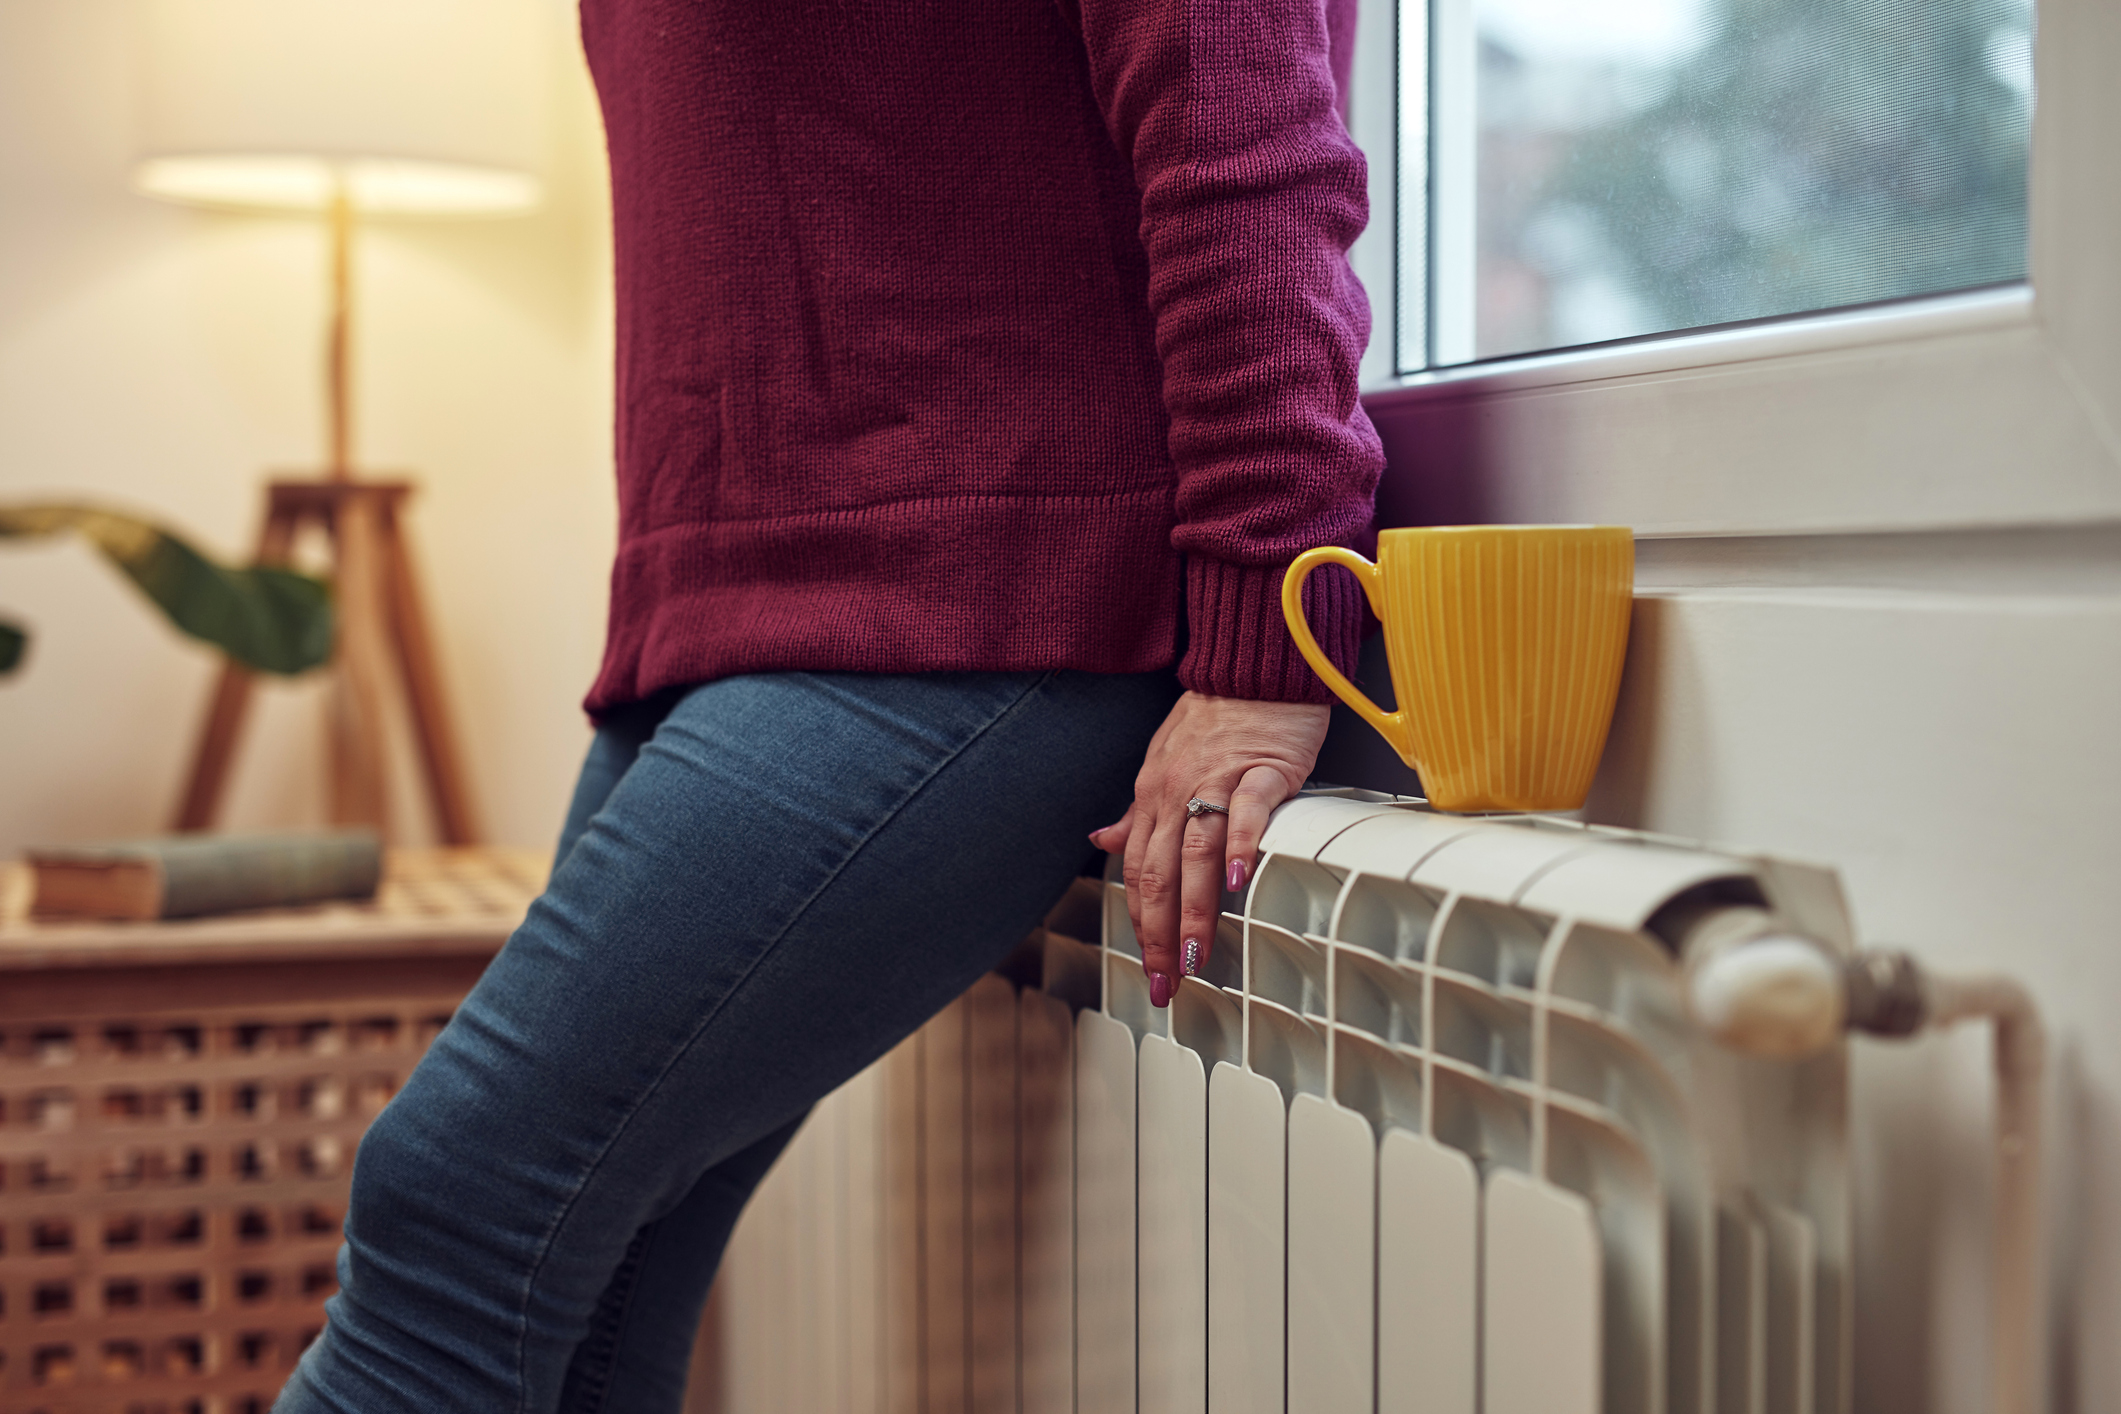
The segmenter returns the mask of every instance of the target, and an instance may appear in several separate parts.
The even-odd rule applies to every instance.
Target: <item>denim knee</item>
[[[413,1215],[405,1211],[409,1197],[423,1190],[435,1161],[427,1145],[414,1134],[415,1124],[406,1105],[387,1104],[356,1147],[344,1232],[349,1242],[366,1243],[404,1229]]]
[[[466,1295],[478,1272],[492,1273],[490,1241],[501,1218],[489,1187],[483,1202],[460,1152],[438,1136],[432,1107],[399,1101],[387,1105],[361,1140],[354,1159],[345,1229],[342,1283],[358,1304],[397,1303]]]
[[[499,1269],[469,1229],[489,1214],[466,1202],[456,1160],[421,1129],[417,1107],[393,1103],[379,1115],[357,1147],[342,1246],[336,1259],[340,1289],[327,1303],[328,1337],[311,1345],[276,1405],[274,1414],[346,1414],[380,1408],[515,1408],[522,1397],[519,1306]]]
[[[393,1102],[385,1108],[368,1130],[356,1152],[339,1266],[344,1314],[392,1342],[451,1349],[496,1378],[510,1378],[521,1303],[512,1275],[522,1269],[513,1261],[496,1261],[502,1250],[518,1247],[507,1238],[513,1223],[489,1185],[481,1202],[479,1179],[449,1143],[439,1141],[427,1106]]]

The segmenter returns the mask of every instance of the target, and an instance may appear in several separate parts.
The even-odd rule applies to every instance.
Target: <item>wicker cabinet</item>
[[[363,1130],[397,1089],[542,885],[543,857],[488,849],[394,853],[377,901],[153,925],[35,925],[16,916],[0,923],[0,1414],[264,1414],[304,1346],[322,1329],[354,1152]]]

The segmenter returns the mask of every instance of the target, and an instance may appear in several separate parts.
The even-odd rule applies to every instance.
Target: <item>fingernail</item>
[[[1199,970],[1200,944],[1197,939],[1187,938],[1183,944],[1182,969],[1185,976],[1196,976]]]
[[[1240,858],[1233,858],[1229,861],[1226,882],[1226,891],[1233,893],[1241,891],[1245,886],[1247,875],[1246,862]]]
[[[1100,837],[1104,832],[1104,828],[1090,831],[1087,838],[1094,845],[1099,845]]]
[[[1150,990],[1152,1005],[1158,1008],[1168,1007],[1174,988],[1173,979],[1167,974],[1154,972],[1151,976]]]

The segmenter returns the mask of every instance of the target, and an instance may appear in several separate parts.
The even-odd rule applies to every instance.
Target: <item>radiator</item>
[[[1277,812],[1250,890],[1228,900],[1210,965],[1161,1012],[1150,1007],[1120,883],[1081,880],[1016,955],[913,1037],[819,1106],[739,1224],[721,1279],[715,1385],[698,1396],[728,1412],[1100,1414],[1847,1414],[1851,1384],[1844,1047],[1795,1063],[1739,1057],[1691,1028],[1660,918],[1702,899],[1764,903],[1836,950],[1853,946],[1837,879],[1822,869],[1546,818],[1457,818],[1386,798],[1332,791],[1300,798]]]

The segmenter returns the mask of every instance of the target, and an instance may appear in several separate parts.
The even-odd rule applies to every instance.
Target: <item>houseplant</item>
[[[277,567],[232,568],[218,563],[169,530],[145,518],[87,504],[50,502],[0,505],[0,540],[40,539],[69,533],[81,536],[138,587],[182,633],[215,646],[247,668],[280,675],[297,675],[328,661],[333,645],[333,616],[329,585],[315,576]],[[29,634],[23,626],[0,616],[0,676],[17,670],[24,659]]]

